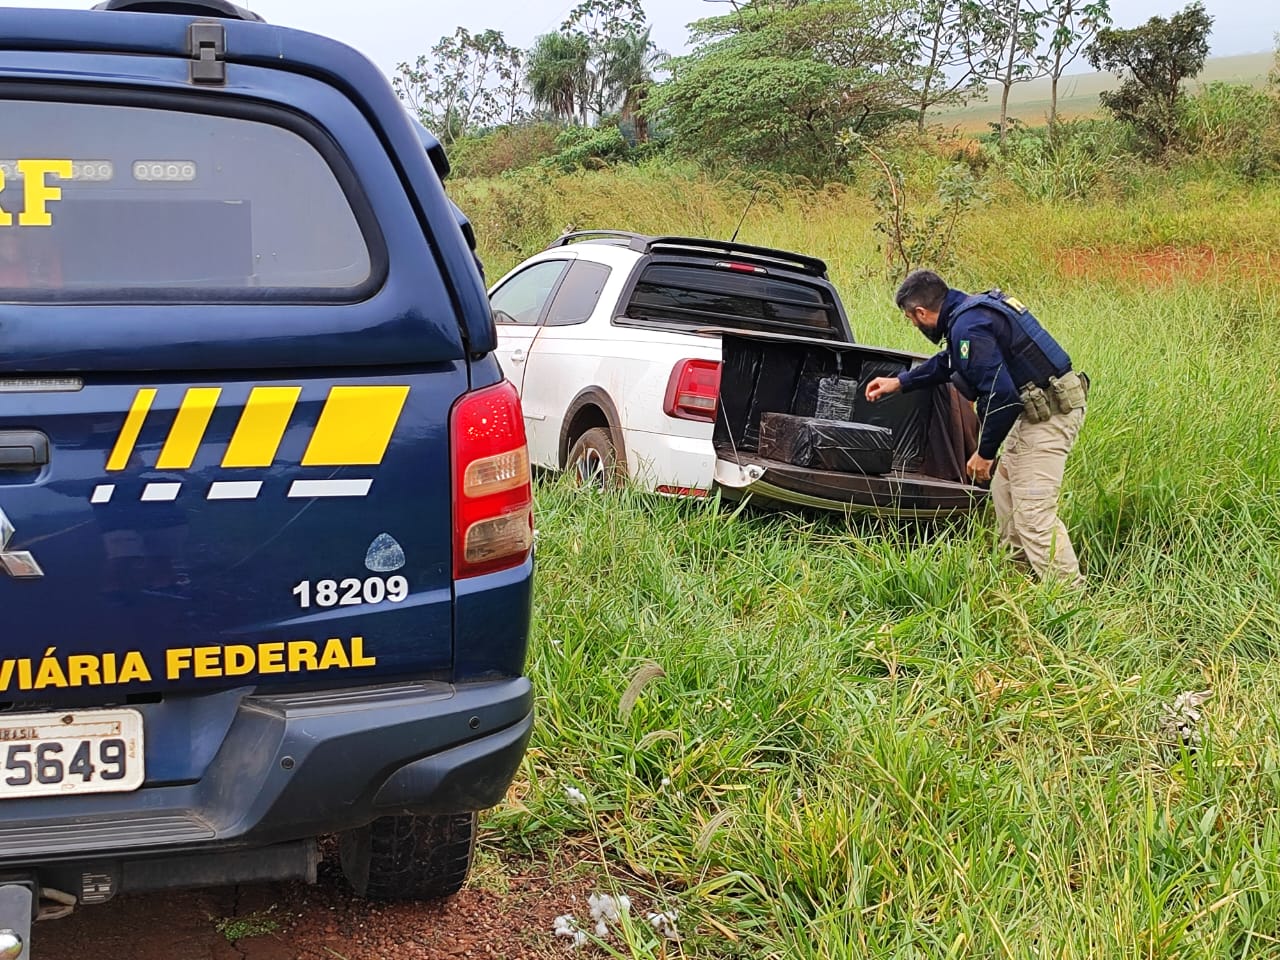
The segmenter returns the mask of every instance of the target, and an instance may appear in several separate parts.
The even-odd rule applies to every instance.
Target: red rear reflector
[[[677,363],[672,370],[664,400],[664,412],[673,418],[714,422],[718,407],[721,365],[718,361],[698,359],[686,359]]]
[[[517,390],[508,381],[461,396],[451,412],[450,426],[453,466],[454,550],[454,577],[459,579],[516,567],[526,560],[533,541],[532,486],[523,417]]]
[[[768,272],[765,268],[750,264],[738,262],[721,261],[716,263],[717,268],[725,269],[736,272],[757,274],[766,276]]]
[[[660,485],[655,488],[657,493],[673,496],[686,497],[704,497],[708,495],[708,491],[704,489],[679,486],[665,485]]]

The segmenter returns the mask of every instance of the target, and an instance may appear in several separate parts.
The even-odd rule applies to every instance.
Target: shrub
[[[1045,129],[1018,129],[1008,137],[1003,153],[988,147],[990,158],[1002,175],[1029,199],[1053,201],[1089,199],[1106,190],[1121,170],[1125,148],[1123,130],[1114,122],[1089,120],[1060,123],[1057,133],[1051,136]]]
[[[1179,135],[1188,152],[1199,159],[1249,180],[1280,174],[1280,99],[1247,85],[1219,82],[1207,85],[1200,93],[1183,101],[1178,114]]]
[[[495,177],[507,172],[528,167],[557,152],[556,140],[563,128],[551,123],[532,123],[503,127],[484,135],[459,139],[450,149],[449,154],[455,176],[462,178],[477,177]]]
[[[628,159],[630,148],[618,127],[612,125],[598,128],[574,127],[564,129],[556,139],[557,153],[541,161],[543,166],[564,172],[570,172],[581,169],[599,169]]]

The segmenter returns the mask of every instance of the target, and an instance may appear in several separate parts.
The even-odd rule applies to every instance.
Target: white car
[[[864,396],[871,377],[891,375],[924,359],[919,355],[855,344],[843,307],[821,260],[792,253],[712,240],[592,232],[567,234],[502,278],[490,292],[502,367],[521,394],[531,461],[542,469],[575,471],[582,482],[607,483],[628,479],[643,489],[669,495],[700,496],[716,489],[727,499],[846,512],[865,511],[896,516],[931,517],[970,511],[987,500],[987,491],[969,483],[964,466],[977,444],[977,416],[950,384],[888,397],[872,405]]]
[[[718,460],[713,442],[720,387],[721,330],[801,335],[844,344],[853,340],[844,310],[820,260],[791,253],[714,240],[648,237],[611,231],[566,234],[499,280],[490,291],[502,368],[521,394],[531,460],[536,466],[553,470],[574,469],[586,482],[628,478],[645,491],[698,497],[712,490]]]

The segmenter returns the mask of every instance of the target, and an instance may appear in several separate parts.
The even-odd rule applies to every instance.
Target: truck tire
[[[383,817],[364,827],[341,834],[339,844],[341,868],[347,881],[358,896],[378,900],[431,900],[451,896],[461,889],[469,873],[474,853],[477,818],[475,813],[429,816],[402,815]]]
[[[622,478],[617,459],[616,447],[609,429],[604,427],[592,427],[586,431],[575,441],[567,456],[567,469],[580,486],[594,486],[604,489],[620,486]]]

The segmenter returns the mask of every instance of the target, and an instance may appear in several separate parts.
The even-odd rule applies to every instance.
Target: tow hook
[[[31,955],[29,947],[31,926],[34,912],[36,880],[0,880],[0,960],[29,960]]]

